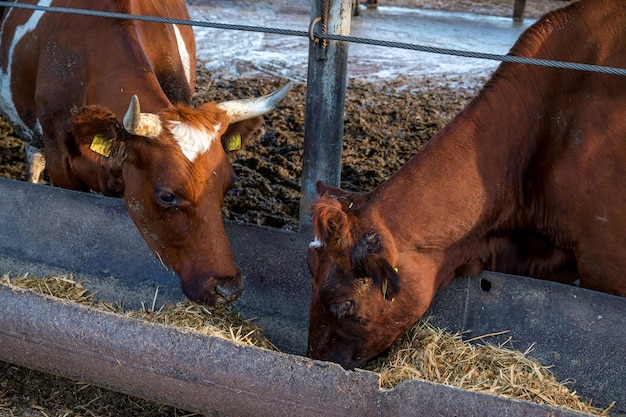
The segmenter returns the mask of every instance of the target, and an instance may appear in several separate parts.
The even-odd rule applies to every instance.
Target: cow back
[[[8,9],[3,13],[0,53],[2,108],[13,124],[20,125],[28,138],[41,135],[37,120],[45,127],[46,123],[54,124],[49,128],[55,129],[58,120],[68,120],[72,108],[96,103],[105,106],[118,115],[123,115],[131,95],[141,91],[127,91],[135,85],[141,90],[142,103],[146,111],[157,111],[175,102],[189,103],[194,86],[195,72],[195,44],[191,27],[159,23],[60,13],[35,11],[20,9]],[[116,0],[94,2],[87,0],[40,1],[36,4],[110,12],[149,15],[179,19],[189,19],[184,1]],[[40,116],[53,118],[48,121],[40,119]]]

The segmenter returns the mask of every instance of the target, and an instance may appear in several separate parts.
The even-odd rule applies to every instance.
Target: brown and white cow
[[[319,198],[312,208],[312,222],[316,238],[308,252],[308,264],[313,278],[308,353],[312,358],[335,361],[349,369],[360,365],[385,350],[426,312],[437,290],[447,285],[455,275],[477,275],[483,268],[571,283],[580,279],[580,286],[626,297],[626,77],[508,63],[503,63],[473,101],[396,173],[368,194],[347,193],[318,183]],[[513,55],[626,68],[626,56],[623,52],[626,35],[626,8],[621,0],[583,0],[545,16],[522,35],[511,50]]]
[[[70,189],[97,192],[110,196],[123,197],[129,213],[148,245],[162,261],[180,276],[183,291],[191,299],[210,304],[234,299],[241,293],[242,276],[234,263],[221,216],[223,198],[235,175],[225,152],[240,145],[262,125],[261,115],[273,109],[289,90],[290,85],[267,97],[221,103],[207,103],[195,108],[190,107],[195,80],[195,42],[191,27],[157,23],[8,8],[2,10],[0,54],[0,109],[33,145],[43,145],[46,166],[52,185]],[[185,19],[189,18],[184,0],[40,0],[26,3]],[[40,174],[31,168],[31,177],[35,182]]]

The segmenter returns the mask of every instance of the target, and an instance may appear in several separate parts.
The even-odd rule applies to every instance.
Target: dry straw
[[[145,306],[140,310],[126,311],[119,305],[102,301],[96,301],[92,294],[88,292],[80,282],[76,282],[71,276],[64,276],[41,278],[27,276],[29,275],[10,278],[5,274],[2,278],[3,283],[15,287],[33,290],[40,293],[71,301],[91,307],[132,317],[193,330],[203,334],[222,338],[243,344],[276,350],[278,349],[262,334],[260,328],[244,318],[228,306],[209,308],[188,300],[173,304],[168,304],[156,312]]]
[[[558,383],[549,369],[528,356],[532,348],[522,352],[507,348],[506,344],[496,345],[482,342],[478,344],[471,343],[492,335],[464,341],[460,334],[452,334],[430,325],[426,320],[417,324],[393,345],[389,353],[368,364],[366,369],[379,373],[381,388],[391,389],[401,382],[413,379],[420,379],[469,390],[567,408],[591,414],[607,415],[612,406],[605,409],[599,409],[582,400],[578,394],[568,389],[566,383]],[[1,280],[3,284],[31,290],[105,310],[147,320],[180,327],[245,344],[274,350],[278,350],[262,333],[259,328],[246,320],[228,306],[210,309],[189,300],[174,305],[169,304],[157,312],[145,307],[141,310],[124,312],[120,306],[95,300],[82,285],[70,276],[51,277],[42,279],[26,276],[10,278],[6,274]]]
[[[613,405],[605,409],[594,408],[590,402],[584,402],[577,393],[568,389],[566,383],[559,383],[549,369],[527,355],[532,351],[532,346],[523,352],[505,347],[509,342],[499,345],[482,342],[478,344],[469,343],[485,337],[475,338],[469,341],[463,340],[460,333],[453,334],[432,326],[426,320],[417,324],[395,343],[388,354],[369,364],[367,369],[380,373],[382,388],[390,389],[401,382],[413,379],[421,379],[477,392],[482,392],[515,399],[531,401],[536,403],[569,408],[574,410],[597,415],[607,415]]]

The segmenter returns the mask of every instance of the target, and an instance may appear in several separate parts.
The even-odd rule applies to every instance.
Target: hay
[[[218,307],[209,309],[205,306],[186,300],[175,305],[169,304],[159,311],[153,311],[146,309],[127,312],[129,316],[160,323],[193,330],[206,335],[218,337],[232,341],[236,343],[278,351],[277,347],[263,335],[260,329],[227,306]]]
[[[76,282],[72,276],[64,276],[39,278],[26,275],[10,278],[5,274],[1,280],[3,284],[13,287],[32,290],[42,294],[56,297],[99,309],[136,318],[191,330],[206,335],[218,337],[238,343],[253,346],[274,350],[279,350],[262,333],[259,327],[245,319],[228,305],[210,308],[192,301],[186,300],[175,304],[168,304],[159,310],[154,311],[144,305],[142,309],[125,311],[121,305],[95,300],[92,294],[88,292],[80,282]]]
[[[548,367],[541,365],[538,361],[527,356],[532,351],[532,346],[524,352],[511,349],[505,346],[486,343],[475,344],[462,340],[460,333],[452,334],[431,325],[425,320],[417,324],[395,343],[389,353],[368,364],[367,369],[381,374],[380,383],[382,389],[391,389],[401,382],[413,379],[420,379],[478,392],[487,393],[509,398],[530,401],[541,404],[568,408],[590,414],[607,415],[612,405],[606,409],[599,409],[582,400],[578,394],[569,390],[565,383],[558,383]]]
[[[416,325],[394,344],[389,353],[368,364],[366,369],[380,374],[380,386],[384,389],[391,389],[401,382],[413,379],[420,379],[444,384],[468,390],[561,407],[596,415],[607,415],[612,406],[603,410],[592,406],[590,402],[584,402],[579,395],[567,389],[567,382],[559,383],[547,367],[527,356],[532,348],[522,352],[499,345],[485,343],[475,344],[469,343],[491,335],[487,335],[464,342],[459,334],[450,334],[423,321]],[[112,312],[160,323],[176,326],[240,343],[275,350],[279,350],[262,334],[261,330],[228,307],[211,308],[186,300],[175,305],[169,304],[157,312],[145,307],[135,311],[125,311],[118,305],[96,300],[82,285],[70,276],[39,278],[24,276],[11,278],[4,274],[0,282],[5,285],[30,290]]]

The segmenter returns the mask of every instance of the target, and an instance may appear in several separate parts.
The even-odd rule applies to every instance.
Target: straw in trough
[[[401,382],[413,379],[421,379],[469,390],[567,408],[597,415],[608,415],[611,406],[604,410],[592,406],[590,402],[583,401],[578,394],[569,390],[566,383],[558,383],[548,368],[528,356],[532,348],[522,352],[508,348],[504,345],[495,345],[487,343],[473,344],[462,339],[460,334],[452,334],[430,325],[426,320],[417,324],[395,343],[387,354],[368,364],[365,369],[379,373],[381,388],[389,390]],[[169,304],[157,312],[145,307],[141,310],[124,312],[120,306],[102,301],[95,301],[92,294],[70,276],[39,278],[25,276],[10,278],[5,274],[0,282],[13,287],[23,288],[105,310],[147,320],[180,327],[254,346],[278,350],[262,333],[260,329],[246,320],[228,306],[211,309],[188,300],[174,305]],[[477,341],[491,335],[472,339]]]
[[[444,384],[468,390],[555,406],[565,407],[590,414],[607,415],[612,406],[604,410],[592,406],[590,402],[583,401],[579,395],[569,390],[566,384],[558,382],[548,368],[542,365],[536,360],[527,356],[532,351],[532,346],[523,352],[505,347],[506,343],[500,346],[482,342],[478,344],[470,343],[493,335],[487,335],[466,341],[462,340],[461,333],[452,334],[429,324],[427,320],[423,320],[410,329],[403,337],[394,344],[389,353],[368,364],[367,369],[379,373],[381,388],[391,389],[401,382],[413,379],[420,379]]]
[[[76,282],[72,276],[63,276],[42,278],[32,277],[27,275],[10,278],[5,274],[2,278],[3,283],[15,287],[33,290],[45,295],[53,296],[103,310],[163,324],[167,324],[196,331],[203,334],[222,338],[243,344],[276,350],[278,349],[264,336],[259,328],[236,312],[228,305],[212,308],[187,300],[174,304],[168,304],[156,312],[145,306],[140,310],[126,311],[119,305],[102,301],[96,301],[92,294],[88,292],[80,282]]]

